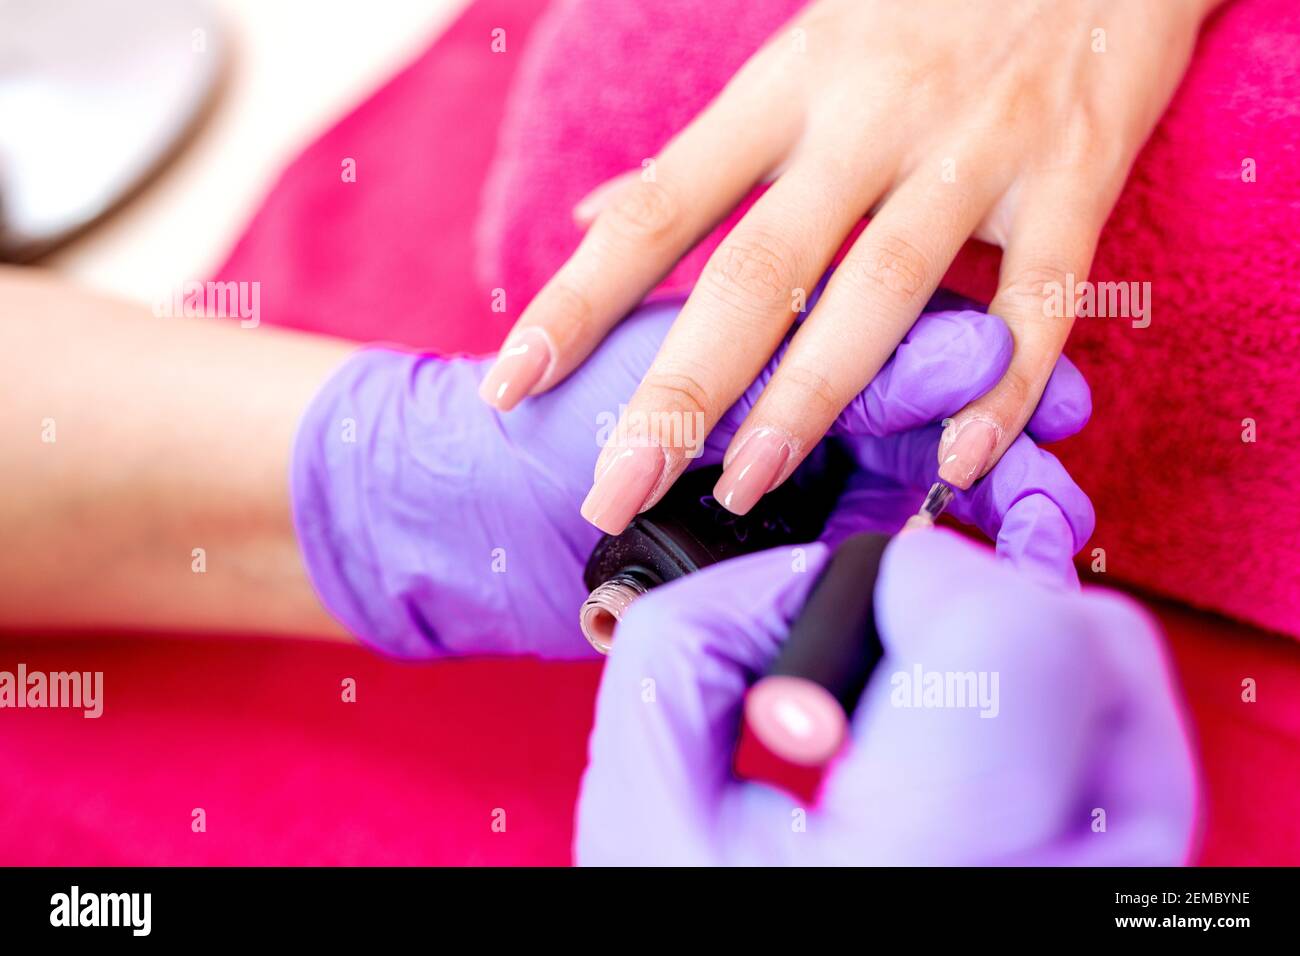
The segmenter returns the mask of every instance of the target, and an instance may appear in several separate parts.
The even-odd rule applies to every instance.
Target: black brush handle
[[[796,620],[768,675],[798,677],[821,685],[837,699],[847,715],[851,716],[883,651],[874,617],[874,591],[883,552],[891,539],[887,534],[863,533],[845,539],[832,556]]]

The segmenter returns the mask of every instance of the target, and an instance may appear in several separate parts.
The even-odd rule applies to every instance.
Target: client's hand
[[[613,332],[594,356],[556,389],[505,417],[478,400],[477,392],[491,360],[445,359],[383,349],[367,349],[348,360],[314,399],[298,430],[291,473],[295,524],[312,581],[328,610],[354,633],[381,651],[408,658],[470,653],[533,653],[557,658],[592,654],[575,624],[582,599],[581,571],[600,533],[578,514],[600,446],[597,436],[619,417],[613,403],[644,375],[678,307],[663,305],[644,309]],[[924,315],[872,383],[848,406],[835,427],[879,473],[912,487],[913,510],[934,474],[924,475],[890,450],[892,438],[923,444],[938,434],[935,423],[998,381],[1011,358],[1011,338],[1002,320],[982,313],[953,311]],[[954,508],[996,537],[1005,518],[1013,524],[1038,521],[1045,505],[1053,522],[1045,540],[1055,576],[1073,577],[1069,559],[1091,532],[1092,508],[1055,459],[1025,439],[1018,467],[1032,471],[1035,500],[999,494],[993,477]],[[1090,411],[1089,393],[1078,372],[1063,359],[1029,428],[1046,439],[1060,438],[1081,428]],[[709,437],[698,463],[714,465],[775,366],[775,361]]]
[[[712,102],[646,165],[582,202],[578,217],[591,223],[584,240],[525,309],[483,397],[504,409],[557,385],[686,252],[724,220],[761,181],[771,183],[712,254],[653,364],[627,400],[630,414],[699,412],[711,427],[746,389],[797,320],[803,298],[847,242],[844,258],[758,403],[732,438],[727,469],[744,469],[755,455],[781,459],[783,481],[893,351],[967,240],[974,237],[1003,247],[1000,281],[991,309],[1011,326],[1017,349],[1004,377],[956,414],[943,446],[942,477],[965,489],[1005,453],[1032,415],[1075,318],[1074,284],[1086,281],[1097,239],[1138,153],[1172,95],[1192,53],[1200,24],[1219,0],[1138,3],[1131,0],[910,0],[815,0],[750,58]],[[609,470],[595,476],[593,495],[626,495],[633,511],[651,507],[688,465],[680,449],[664,448],[652,485]],[[873,216],[864,232],[847,241],[866,214]]]
[[[941,530],[904,533],[887,547],[875,593],[876,618],[885,652],[854,716],[851,741],[829,772],[815,809],[769,787],[735,779],[731,770],[745,690],[769,666],[828,554],[823,544],[807,548],[807,573],[794,573],[789,552],[782,548],[728,562],[667,585],[641,599],[624,619],[603,676],[577,820],[576,858],[582,864],[905,864],[1166,865],[1184,862],[1193,832],[1195,783],[1192,757],[1158,636],[1147,617],[1129,599],[1097,589],[1073,594],[1042,588],[955,534]],[[974,707],[919,706],[919,676],[974,675],[980,691]]]

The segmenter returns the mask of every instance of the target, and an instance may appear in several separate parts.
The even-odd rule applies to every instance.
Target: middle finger
[[[821,161],[797,160],[756,203],[713,255],[624,413],[614,440],[597,461],[595,483],[582,508],[584,516],[607,533],[618,534],[636,514],[654,504],[686,467],[715,423],[759,374],[802,309],[804,300],[832,259],[841,242],[889,179],[884,163],[854,176]],[[664,440],[670,427],[673,440]]]

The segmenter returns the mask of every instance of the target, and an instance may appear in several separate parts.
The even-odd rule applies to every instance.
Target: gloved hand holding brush
[[[826,775],[816,807],[780,791],[734,777],[732,766],[746,691],[770,668],[830,552],[816,544],[797,565],[786,547],[729,561],[661,587],[638,602],[622,623],[603,676],[577,820],[576,859],[580,864],[897,865],[1170,865],[1185,862],[1193,832],[1195,803],[1194,767],[1171,674],[1152,623],[1132,600],[1100,590],[1070,592],[1033,583],[1014,566],[1035,559],[1015,552],[1009,565],[947,530],[904,532],[886,547],[875,587],[875,620],[884,651],[853,718],[851,739]]]

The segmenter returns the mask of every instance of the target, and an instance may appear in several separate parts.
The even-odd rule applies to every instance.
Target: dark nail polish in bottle
[[[613,640],[615,626],[636,599],[659,585],[726,559],[783,545],[816,541],[834,507],[851,466],[844,451],[829,443],[818,449],[819,461],[807,463],[789,481],[763,497],[748,514],[740,517],[726,510],[711,495],[722,468],[704,468],[684,474],[657,505],[636,517],[620,535],[602,537],[593,551],[584,571],[584,583],[591,591],[580,612],[581,629],[588,640],[599,652],[608,653]]]

